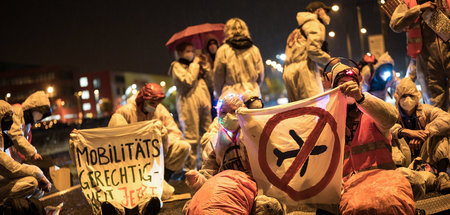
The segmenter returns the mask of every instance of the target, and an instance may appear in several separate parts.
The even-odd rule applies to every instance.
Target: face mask
[[[239,127],[239,122],[236,115],[229,113],[227,113],[227,115],[221,119],[221,123],[224,128],[229,131],[232,132],[236,131]]]
[[[356,100],[352,97],[346,96],[347,105],[348,104],[352,104],[356,103]]]
[[[400,104],[401,108],[405,110],[406,111],[410,111],[414,109],[417,105],[416,101],[415,101],[410,97],[405,97],[407,98],[403,98],[400,100]]]
[[[324,22],[325,25],[329,25],[330,21],[330,17],[324,12],[324,13],[320,15],[320,19]]]
[[[33,112],[32,113],[34,122],[37,122],[41,120],[43,116],[43,114],[39,112],[35,111]]]
[[[13,123],[13,120],[11,115],[7,115],[9,116],[4,116],[2,120],[1,121],[1,129],[4,131],[6,131],[10,129]]]
[[[150,105],[148,105],[144,107],[144,110],[149,113],[154,113],[156,109],[156,108]]]
[[[191,52],[184,54],[183,58],[187,60],[192,61],[194,57],[194,54]]]

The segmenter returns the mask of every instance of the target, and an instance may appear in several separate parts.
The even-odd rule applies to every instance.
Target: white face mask
[[[187,60],[192,61],[194,57],[194,54],[191,52],[187,53],[185,53],[183,57],[183,58]]]
[[[406,111],[410,111],[414,109],[417,105],[417,102],[410,97],[408,95],[408,97],[400,99],[400,104],[401,108],[405,110]]]
[[[346,97],[347,104],[351,105],[349,104],[353,104],[357,101],[352,97],[346,96]]]
[[[146,105],[145,107],[144,105],[144,110],[149,113],[154,113],[156,109],[156,108],[150,105]]]
[[[33,119],[36,123],[37,122],[41,120],[43,116],[43,114],[39,112],[35,111],[33,113],[32,111]]]
[[[235,114],[227,113],[227,115],[220,120],[221,123],[224,128],[229,131],[232,132],[236,131],[239,127],[239,122],[236,115]]]
[[[329,25],[330,21],[330,17],[324,12],[320,14],[320,18],[324,23],[325,25]]]

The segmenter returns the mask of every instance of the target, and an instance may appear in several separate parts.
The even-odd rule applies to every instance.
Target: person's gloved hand
[[[34,161],[41,160],[42,160],[42,156],[40,154],[36,153],[30,158]]]
[[[429,1],[428,1],[424,3],[419,6],[421,11],[424,11],[428,9],[435,9],[437,6],[437,4],[433,2]]]
[[[195,170],[191,170],[187,172],[186,172],[185,176],[186,178],[185,180],[187,185],[191,188],[195,190],[198,190],[204,183],[207,179],[201,174],[197,171]]]
[[[45,176],[43,176],[38,182],[38,187],[46,192],[49,192],[51,188],[52,185],[51,184]]]
[[[339,86],[341,91],[345,96],[354,98],[357,101],[361,100],[363,96],[361,90],[359,86],[356,82],[352,81],[348,81]]]

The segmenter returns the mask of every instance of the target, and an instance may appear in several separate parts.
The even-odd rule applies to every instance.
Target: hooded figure
[[[211,108],[210,95],[207,82],[211,82],[210,66],[206,58],[202,59],[198,56],[193,57],[193,46],[189,43],[183,43],[177,46],[177,52],[180,57],[177,61],[172,62],[169,71],[169,75],[171,75],[177,91],[177,110],[181,127],[182,128],[185,140],[188,141],[191,146],[191,152],[185,167],[192,169],[196,168],[197,153],[199,141],[201,136],[208,128],[211,122]]]
[[[331,9],[320,2],[311,2],[306,8],[307,12],[301,12],[297,13],[297,17],[298,27],[289,35],[286,46],[286,58],[284,66],[283,78],[287,91],[289,101],[291,102],[311,97],[323,92],[323,87],[319,70],[317,64],[327,64],[330,60],[330,56],[326,51],[322,50],[323,45],[325,41],[325,35],[326,31],[325,26],[329,24],[330,18],[326,13]]]
[[[13,144],[10,138],[4,133],[9,130],[13,124],[14,113],[11,105],[0,99],[0,122],[1,120],[0,129],[0,206],[9,198],[25,198],[30,195],[39,198],[43,195],[43,190],[47,192],[50,190],[51,185],[43,173],[37,166],[25,164],[21,164],[17,162],[5,152],[5,145],[9,145]],[[32,146],[27,142],[28,145]]]
[[[416,62],[416,75],[421,87],[422,94],[426,103],[431,104],[448,112],[450,98],[449,90],[450,86],[450,43],[442,40],[425,22],[422,14],[428,10],[436,10],[436,6],[442,8],[447,17],[450,17],[450,6],[447,0],[423,1],[409,0],[404,0],[404,3],[399,4],[393,13],[390,22],[390,26],[393,31],[398,33],[407,31],[407,39],[408,43],[407,50],[408,55]]]
[[[379,57],[374,65],[368,64],[362,67],[361,74],[362,79],[361,83],[361,87],[363,92],[368,92],[373,95],[383,100],[386,100],[386,93],[392,93],[389,95],[393,96],[396,87],[399,81],[400,81],[393,69],[394,61],[390,55],[386,52]],[[391,92],[388,92],[388,88],[391,88]]]
[[[418,103],[422,96],[411,79],[408,77],[401,80],[396,90],[395,97],[396,104],[399,114],[397,123],[390,129],[394,140],[394,150],[392,150],[394,161],[397,165],[408,166],[415,157],[419,157],[424,161],[436,167],[439,173],[438,182],[438,190],[450,189],[450,182],[448,182],[448,175],[445,173],[449,162],[450,151],[449,146],[450,124],[450,114],[436,107],[430,105]]]
[[[37,152],[35,148],[30,144],[31,140],[31,128],[33,124],[51,115],[50,102],[47,95],[42,91],[37,91],[31,95],[21,104],[17,104],[13,105],[13,123],[11,127],[7,133],[14,145],[14,152],[16,149],[19,153],[11,153],[14,155],[20,156],[15,160],[23,160],[26,158],[30,158],[34,160],[43,159]]]
[[[165,98],[162,87],[155,83],[147,83],[139,92],[135,99],[130,99],[129,103],[117,109],[110,119],[108,126],[110,127],[129,124],[132,123],[149,120],[156,119],[160,120],[168,132],[166,141],[163,141],[164,155],[164,164],[165,168],[164,177],[165,181],[164,183],[165,189],[163,189],[163,199],[165,198],[164,192],[172,191],[168,196],[170,196],[173,191],[174,188],[166,183],[170,178],[173,172],[180,170],[183,166],[190,150],[190,145],[182,139],[182,134],[170,113],[160,102]]]
[[[217,51],[214,66],[214,93],[216,98],[221,98],[221,96],[231,93],[241,94],[248,90],[252,90],[256,94],[260,95],[260,86],[264,79],[264,67],[261,55],[259,49],[253,44],[246,23],[242,20],[238,18],[232,18],[226,22],[224,31],[225,35],[225,42]]]

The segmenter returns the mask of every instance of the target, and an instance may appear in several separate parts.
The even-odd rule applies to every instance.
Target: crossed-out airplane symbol
[[[304,142],[301,137],[297,135],[295,131],[291,129],[289,132],[290,135],[295,141],[299,146],[299,148],[300,149],[283,152],[276,148],[272,151],[278,159],[277,160],[277,166],[280,167],[284,161],[286,159],[293,158],[297,157],[297,156],[301,149],[304,143]],[[317,145],[319,146],[315,146],[310,154],[311,155],[318,155],[323,153],[327,150],[327,146],[323,145]],[[305,173],[307,169],[309,158],[309,154],[308,157],[305,162],[300,172],[300,177],[304,176]]]

